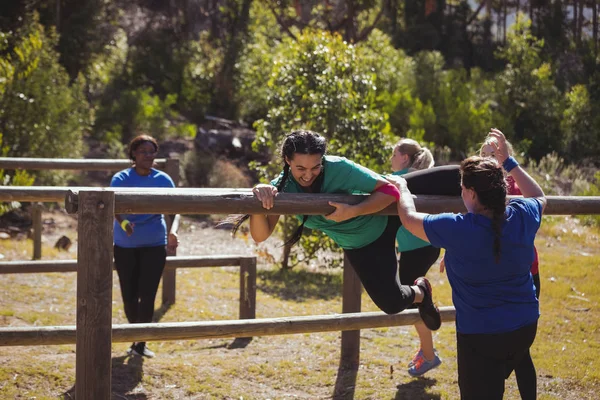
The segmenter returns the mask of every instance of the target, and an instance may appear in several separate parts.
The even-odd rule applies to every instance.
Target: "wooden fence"
[[[240,267],[239,294],[239,320],[254,319],[256,315],[256,257],[252,256],[228,255],[221,255],[217,256],[203,256],[167,257],[166,262],[165,269],[174,271],[181,268],[200,268],[230,266],[236,266]],[[49,261],[14,261],[0,262],[0,275],[8,274],[37,273],[54,273],[77,272],[77,260],[51,260]]]
[[[26,170],[66,170],[89,171],[118,171],[131,167],[131,161],[127,159],[70,159],[48,158],[12,158],[0,157],[0,169],[13,170],[21,169]],[[39,260],[42,256],[42,209],[41,202],[63,201],[63,196],[56,200],[29,200],[25,199],[17,201],[32,201],[33,245],[33,260]],[[176,299],[176,274],[174,270],[165,270],[163,277],[162,301],[163,305],[174,304]],[[171,177],[177,187],[180,181],[179,160],[175,158],[161,158],[155,160],[155,167],[161,169]],[[176,256],[176,251],[168,254]]]
[[[343,310],[346,314],[339,316],[315,316],[257,320],[251,321],[189,322],[164,324],[111,326],[113,217],[115,213],[177,213],[190,214],[265,213],[260,203],[248,190],[183,190],[179,189],[151,190],[144,192],[123,191],[118,189],[83,189],[68,191],[65,202],[66,210],[78,213],[77,320],[76,327],[0,328],[0,345],[68,343],[76,342],[76,398],[111,399],[111,347],[113,336],[116,341],[145,340],[163,340],[283,334],[342,330],[342,359],[355,365],[359,362],[360,334],[359,329],[395,325],[410,325],[418,320],[418,314],[413,310],[389,316],[378,313],[352,314],[360,311],[360,282],[346,261],[344,271]],[[328,201],[355,203],[364,200],[364,196],[355,196],[324,194],[283,194],[279,195],[271,213],[321,215],[334,211]],[[554,197],[550,196],[545,214],[600,214],[600,197]],[[464,208],[460,199],[437,196],[418,196],[416,200],[418,210],[426,212],[460,211]],[[443,321],[455,320],[452,306],[442,309]],[[380,213],[392,215],[397,211],[392,205]],[[9,192],[0,190],[0,202],[10,196]]]

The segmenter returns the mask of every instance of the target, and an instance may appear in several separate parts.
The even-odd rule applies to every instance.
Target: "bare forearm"
[[[351,206],[352,212],[354,216],[366,215],[375,213],[384,209],[395,201],[395,197],[379,192],[374,192],[365,200],[355,205]]]
[[[425,217],[428,214],[417,212],[413,197],[407,187],[404,184],[400,189],[401,194],[400,199],[398,202],[398,214],[403,225],[407,230],[415,236],[421,239],[429,242],[424,230],[423,222]]]
[[[254,241],[258,243],[262,242],[269,238],[272,233],[279,218],[279,215],[250,215],[250,233]]]

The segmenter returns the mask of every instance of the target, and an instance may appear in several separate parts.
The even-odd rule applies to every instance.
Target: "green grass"
[[[150,343],[158,358],[142,360],[124,357],[128,343],[113,343],[113,398],[184,399],[292,399],[339,398],[372,399],[455,399],[459,396],[457,387],[455,329],[453,324],[445,324],[433,337],[444,363],[421,380],[410,378],[404,369],[419,343],[413,327],[394,327],[361,331],[361,357],[358,371],[339,371],[340,333],[334,332],[253,338],[249,344],[238,346],[235,341],[227,339],[194,340]],[[600,276],[599,231],[559,217],[546,217],[536,243],[540,254],[541,294],[541,316],[537,338],[531,353],[537,368],[540,399],[593,399],[600,389]],[[5,325],[70,325],[75,323],[75,273],[55,274],[0,275],[0,324]],[[0,348],[0,398],[67,398],[75,382],[75,345]],[[330,314],[341,310],[341,271],[308,272],[302,269],[283,272],[259,264],[257,303],[257,317]],[[238,269],[234,268],[180,269],[177,284],[177,303],[163,315],[161,322],[234,319],[238,317]],[[439,305],[451,305],[451,292],[446,277],[434,266],[429,274],[434,287],[434,295]],[[113,323],[125,323],[116,274],[113,285]],[[506,399],[518,398],[515,380],[512,376],[507,382]],[[363,294],[363,311],[377,311],[367,295]]]

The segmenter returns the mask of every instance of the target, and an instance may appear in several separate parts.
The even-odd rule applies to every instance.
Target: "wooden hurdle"
[[[111,347],[113,332],[115,341],[128,341],[135,337],[141,340],[151,340],[281,334],[328,331],[356,332],[362,328],[412,324],[419,319],[415,310],[395,315],[348,314],[341,316],[316,316],[237,322],[227,321],[204,323],[157,324],[145,327],[140,325],[116,326],[111,330],[110,300],[112,296],[112,218],[115,213],[181,213],[185,214],[264,213],[261,203],[247,190],[236,191],[226,190],[187,191],[179,189],[154,190],[142,193],[111,188],[70,191],[66,197],[66,210],[77,212],[79,217],[77,316],[77,327],[10,328],[0,330],[0,344],[14,345],[21,343],[42,344],[62,340],[71,343],[75,334],[76,350],[76,397],[85,398],[93,394],[93,399],[110,399],[111,377]],[[270,212],[274,214],[292,214],[323,215],[333,211],[330,201],[355,204],[365,197],[331,194],[297,194],[281,193]],[[545,214],[600,214],[600,197],[563,197],[549,196]],[[463,211],[461,199],[441,196],[417,196],[417,209],[426,212]],[[356,277],[346,263],[344,275],[344,312],[360,304],[360,291],[356,289]],[[359,363],[359,334],[351,335],[342,350],[342,359]],[[450,307],[442,310],[443,321],[454,320],[454,310]],[[393,205],[378,213],[390,215],[398,213]],[[0,188],[0,201],[3,194]],[[152,328],[158,329],[149,333]]]
[[[256,257],[252,256],[228,255],[221,255],[217,256],[193,256],[177,257],[169,256],[166,260],[165,270],[176,272],[177,269],[184,268],[200,268],[234,266],[240,267],[239,278],[240,282],[239,289],[239,319],[254,319],[256,315],[256,279],[257,275],[256,262]],[[0,275],[6,274],[39,273],[54,273],[77,272],[77,260],[52,260],[50,261],[14,261],[0,262]]]

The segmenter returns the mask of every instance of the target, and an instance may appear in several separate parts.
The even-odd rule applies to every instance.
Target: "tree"
[[[356,47],[345,42],[340,35],[319,31],[304,30],[295,40],[286,38],[276,50],[275,62],[268,85],[268,113],[265,119],[256,122],[257,136],[255,143],[257,150],[266,147],[273,154],[286,133],[296,129],[310,129],[325,135],[329,140],[329,153],[344,156],[377,171],[382,171],[388,160],[393,140],[386,115],[380,111],[377,105],[377,90],[375,86],[375,73],[363,62]],[[306,254],[292,253],[291,258],[294,263],[321,248],[336,249],[336,245],[321,233],[317,238],[308,236],[300,241]],[[281,170],[282,164],[278,161],[258,168],[263,177],[272,177]],[[287,238],[297,225],[293,218],[286,217],[282,228]],[[290,248],[286,247],[283,256],[283,265],[287,267]]]
[[[4,55],[0,57],[0,130],[4,135],[4,145],[8,147],[8,157],[79,157],[81,153],[83,132],[89,125],[90,118],[88,106],[83,94],[83,85],[81,80],[77,79],[71,84],[68,74],[58,61],[59,55],[54,49],[58,40],[52,29],[46,33],[35,15],[14,34],[14,47],[5,49]]]

